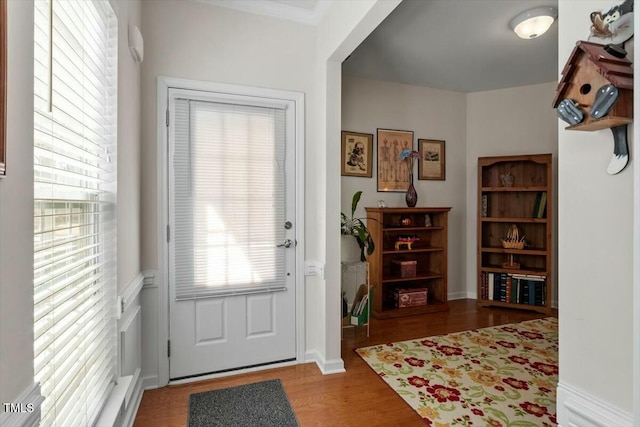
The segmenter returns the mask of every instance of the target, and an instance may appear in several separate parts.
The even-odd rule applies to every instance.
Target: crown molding
[[[300,7],[269,0],[245,0],[241,1],[233,0],[191,0],[204,3],[236,10],[244,12],[251,13],[289,20],[308,25],[318,25],[324,14],[333,1],[321,0],[316,0],[306,4],[313,4],[313,8],[301,6]]]

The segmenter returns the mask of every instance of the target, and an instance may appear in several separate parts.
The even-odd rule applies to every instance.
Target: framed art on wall
[[[418,180],[445,180],[445,141],[441,140],[436,140],[418,139],[418,150],[420,154],[420,158],[418,164]]]
[[[409,176],[408,163],[400,159],[400,154],[404,149],[413,150],[413,131],[409,131],[386,129],[377,128],[377,192],[405,192],[409,186]]]
[[[341,165],[341,176],[348,176],[365,177],[372,178],[373,141],[373,134],[360,133],[347,131],[342,131]]]

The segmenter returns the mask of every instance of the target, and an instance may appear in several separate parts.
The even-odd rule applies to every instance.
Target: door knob
[[[292,246],[293,242],[292,240],[288,239],[287,239],[282,243],[277,245],[277,247],[283,247],[288,248]]]

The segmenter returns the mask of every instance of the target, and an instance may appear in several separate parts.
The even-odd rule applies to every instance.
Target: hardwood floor
[[[173,385],[145,392],[134,423],[134,427],[159,426],[186,426],[189,394],[276,378],[281,380],[301,426],[425,426],[420,417],[394,392],[383,382],[353,350],[360,347],[504,324],[545,317],[538,313],[513,309],[477,308],[475,300],[450,300],[450,312],[383,320],[372,319],[370,338],[366,337],[366,327],[343,330],[342,352],[346,373],[327,375],[322,375],[314,363],[309,363],[181,385]]]

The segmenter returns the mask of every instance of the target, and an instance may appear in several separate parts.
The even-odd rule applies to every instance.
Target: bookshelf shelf
[[[388,227],[384,227],[385,232],[396,232],[419,231],[436,231],[441,230],[444,228],[442,227],[437,226],[425,227],[396,227],[394,226]]]
[[[445,249],[441,247],[418,247],[414,244],[412,249],[386,250],[383,251],[383,255],[398,254],[416,253],[431,252],[443,251]]]
[[[537,255],[546,256],[546,250],[542,249],[510,249],[499,247],[486,247],[481,249],[482,252],[493,253],[517,254],[530,255]]]
[[[444,278],[443,274],[439,273],[431,272],[422,273],[418,272],[416,276],[407,278],[408,277],[402,277],[394,275],[384,276],[382,280],[383,283],[406,282],[419,281],[429,279]]]
[[[380,319],[444,311],[448,310],[447,271],[447,233],[449,208],[378,208],[368,207],[366,211],[368,220],[367,225],[376,245],[375,251],[369,258],[371,285],[373,289],[372,308],[372,315],[376,318]],[[394,300],[394,294],[400,290],[412,292],[423,292],[426,288],[426,304],[414,306],[402,306],[398,303],[399,297]],[[405,244],[396,249],[396,244],[400,238],[408,235],[420,239],[411,243],[411,250]],[[411,265],[414,269],[408,273],[402,274],[399,265]],[[404,222],[408,222],[408,226],[400,226]],[[428,222],[432,226],[425,226]]]
[[[512,223],[530,223],[534,224],[536,223],[545,224],[549,221],[545,218],[516,217],[480,217],[481,222],[489,222]]]
[[[478,159],[478,197],[477,234],[478,238],[477,265],[477,293],[479,306],[497,306],[533,310],[547,314],[551,312],[551,232],[552,226],[551,211],[552,189],[551,154],[528,155],[483,157]],[[517,225],[520,236],[525,236],[527,246],[523,249],[504,248],[501,241],[512,224]],[[504,175],[511,175],[512,185],[503,185]]]
[[[482,192],[515,192],[532,191],[537,192],[546,191],[546,187],[542,186],[529,186],[527,187],[482,187]]]

